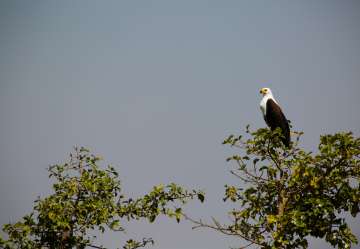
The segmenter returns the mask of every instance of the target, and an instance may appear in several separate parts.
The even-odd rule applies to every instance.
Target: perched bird
[[[260,108],[263,114],[264,119],[266,123],[270,128],[272,131],[279,127],[281,128],[283,136],[281,140],[286,147],[290,147],[290,130],[288,121],[282,111],[279,105],[275,99],[274,98],[270,89],[268,88],[263,88],[259,90],[263,97],[260,103]]]

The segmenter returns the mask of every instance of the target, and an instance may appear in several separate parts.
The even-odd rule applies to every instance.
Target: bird
[[[281,139],[282,143],[288,148],[290,147],[290,133],[289,122],[283,113],[281,108],[273,96],[272,92],[271,92],[270,88],[265,87],[260,89],[260,94],[264,96],[263,97],[260,103],[260,108],[262,112],[265,121],[272,131],[279,127],[281,128],[283,137]]]

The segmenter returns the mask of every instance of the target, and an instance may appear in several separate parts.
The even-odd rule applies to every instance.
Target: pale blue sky
[[[208,218],[212,216],[225,220],[228,207],[221,201],[226,183],[237,183],[229,174],[225,158],[235,151],[221,145],[222,139],[231,133],[240,133],[248,123],[256,128],[265,126],[259,107],[259,88],[269,86],[296,130],[304,130],[303,147],[315,151],[320,134],[349,130],[360,136],[359,94],[360,90],[360,1],[140,1],[18,1],[2,0],[0,4],[0,186],[0,224],[15,220],[31,210],[35,196],[49,194],[49,182],[45,168],[50,164],[64,161],[74,145],[86,145],[119,169],[125,193],[136,196],[145,193],[155,184],[175,182],[190,188],[203,188],[207,193],[208,201],[204,204],[192,203],[188,209],[195,217]],[[124,238],[137,234],[138,238],[152,236],[156,241],[155,249],[171,249],[226,248],[239,245],[240,241],[206,230],[191,231],[191,224],[184,222],[179,225],[168,219],[161,219],[151,226],[143,223],[129,224],[129,232],[123,236],[106,236],[106,244],[113,247]],[[353,226],[360,236],[360,226],[354,221]],[[319,242],[312,242],[312,248],[319,247]]]

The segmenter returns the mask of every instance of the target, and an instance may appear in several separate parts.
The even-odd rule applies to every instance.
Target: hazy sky
[[[124,191],[129,195],[138,196],[150,190],[154,184],[175,182],[189,188],[201,188],[207,192],[207,200],[203,205],[193,201],[187,209],[194,217],[209,219],[213,216],[225,221],[228,206],[222,202],[225,184],[238,183],[229,173],[230,166],[224,159],[235,151],[220,144],[223,138],[232,133],[240,134],[248,123],[255,128],[265,126],[259,107],[259,88],[269,86],[295,129],[304,131],[303,146],[309,150],[316,150],[320,134],[349,130],[360,136],[359,94],[360,90],[360,1],[267,1],[49,1],[26,1],[2,0],[0,7],[0,224],[16,220],[31,210],[35,198],[49,193],[50,184],[46,170],[47,165],[64,162],[74,145],[87,146],[119,169]],[[162,218],[154,224],[139,222],[128,225],[127,235],[105,236],[104,243],[113,248],[129,236],[152,237],[157,241],[153,249],[215,249],[239,246],[241,241],[206,230],[191,230],[191,224]],[[331,248],[317,241],[313,241],[310,248]],[[356,233],[360,237],[359,222],[351,221]]]

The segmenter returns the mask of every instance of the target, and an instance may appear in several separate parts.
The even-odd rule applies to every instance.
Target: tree
[[[355,137],[350,133],[343,132],[332,135],[324,135],[320,137],[320,142],[317,153],[307,152],[299,147],[299,140],[302,133],[295,132],[295,141],[288,150],[281,142],[281,129],[272,132],[268,129],[258,129],[252,133],[247,126],[246,137],[232,135],[225,139],[224,144],[240,149],[241,154],[237,154],[226,159],[235,163],[236,167],[230,172],[242,182],[241,187],[225,185],[225,194],[224,201],[230,201],[238,204],[239,208],[232,209],[229,213],[231,220],[231,224],[221,224],[215,219],[210,223],[206,223],[200,220],[195,220],[187,216],[185,217],[195,223],[195,227],[209,227],[225,234],[236,236],[249,242],[240,248],[245,248],[252,245],[263,249],[288,248],[307,248],[309,236],[324,239],[334,247],[343,248],[350,248],[357,240],[343,217],[344,213],[350,213],[354,218],[359,213],[360,199],[360,139]]]
[[[7,249],[22,249],[45,248],[53,249],[64,248],[83,248],[87,247],[100,248],[104,247],[95,244],[95,238],[89,235],[89,231],[98,230],[104,233],[106,229],[117,231],[124,231],[122,224],[123,219],[131,220],[144,218],[152,222],[161,214],[175,218],[179,223],[181,216],[181,207],[173,207],[177,205],[182,205],[195,197],[203,201],[205,197],[201,191],[188,191],[173,183],[166,186],[160,185],[154,187],[151,192],[138,199],[128,198],[123,195],[117,171],[111,165],[104,169],[99,166],[100,157],[93,155],[85,148],[75,148],[75,152],[71,154],[69,162],[48,167],[49,177],[54,179],[53,189],[54,193],[45,198],[36,200],[33,212],[25,216],[17,223],[4,225],[3,230],[8,235],[6,240],[0,237],[0,247]],[[143,241],[128,240],[122,248],[127,249],[142,247],[149,243],[154,243],[152,239],[143,238]]]

